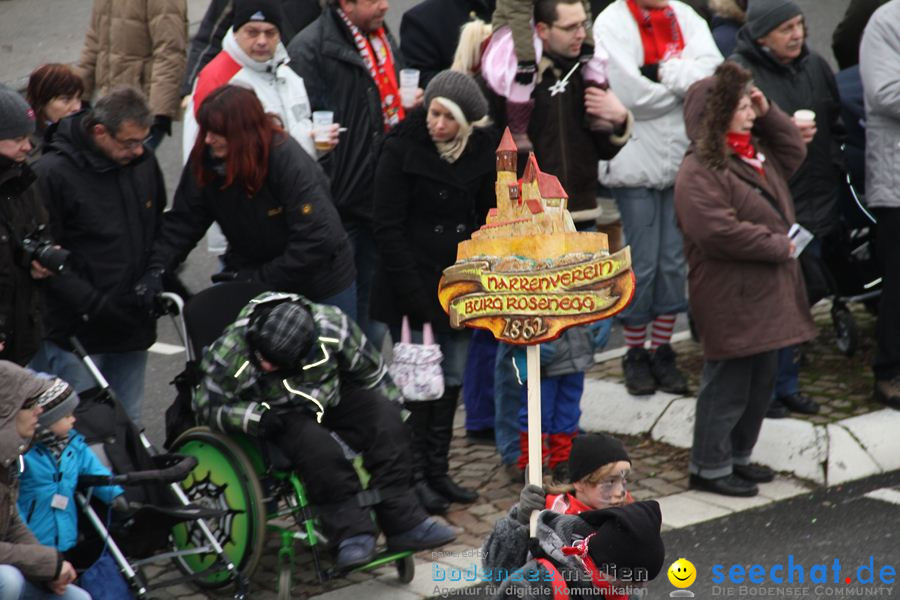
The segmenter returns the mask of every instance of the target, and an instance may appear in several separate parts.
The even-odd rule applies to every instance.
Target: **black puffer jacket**
[[[166,192],[160,168],[152,151],[145,148],[142,156],[125,166],[112,162],[94,146],[82,123],[85,111],[61,120],[44,148],[44,155],[34,166],[40,191],[49,211],[51,238],[71,252],[70,267],[65,272],[45,280],[47,337],[67,348],[69,335],[77,335],[89,353],[121,352],[147,349],[156,339],[156,321],[138,309],[133,287],[145,271],[166,203]]]
[[[371,301],[372,317],[386,323],[399,325],[404,314],[409,316],[413,327],[418,329],[423,321],[429,321],[437,331],[449,331],[448,318],[439,305],[437,295],[438,283],[444,269],[455,263],[458,243],[470,238],[472,232],[483,224],[488,210],[495,205],[496,156],[497,134],[493,128],[474,130],[462,155],[452,164],[442,160],[427,132],[424,109],[414,111],[390,133],[384,144],[375,179],[375,208],[374,229],[379,258]]]
[[[182,262],[214,221],[219,224],[228,242],[228,251],[225,257],[226,269],[238,272],[241,279],[260,281],[276,290],[301,294],[314,301],[320,301],[349,287],[355,276],[350,244],[329,195],[327,180],[319,167],[293,138],[279,134],[273,141],[270,151],[267,175],[262,187],[255,196],[249,198],[242,186],[236,184],[222,190],[223,176],[218,176],[207,186],[199,187],[193,172],[193,162],[187,163],[175,195],[173,209],[165,214],[162,231],[153,253],[151,266],[171,269]],[[215,170],[217,162],[207,156],[207,167]]]
[[[372,222],[372,186],[379,152],[385,133],[380,97],[376,84],[359,54],[351,34],[333,7],[329,6],[316,21],[295,37],[288,46],[291,67],[303,78],[313,111],[326,110],[334,112],[334,120],[347,128],[338,146],[320,161],[332,180],[332,196],[344,221]],[[396,43],[388,33],[393,54],[395,68],[398,72],[404,65]]]
[[[21,242],[26,236],[35,232],[39,225],[47,224],[47,215],[34,184],[35,175],[27,164],[14,162],[6,157],[0,157],[0,333],[5,339],[5,349],[0,352],[0,359],[12,361],[24,366],[37,350],[43,335],[43,322],[41,313],[43,302],[38,283],[30,277],[29,261],[21,249]]]
[[[474,17],[490,24],[496,0],[426,0],[404,12],[400,27],[401,49],[409,67],[421,70],[420,86],[424,89],[433,77],[442,70],[450,68],[459,40],[461,27]]]
[[[800,109],[810,109],[816,113],[817,135],[807,146],[807,159],[789,182],[795,206],[797,221],[820,238],[834,230],[839,215],[837,201],[841,164],[839,145],[845,134],[840,118],[840,102],[834,75],[824,58],[805,47],[798,58],[788,65],[782,64],[753,40],[744,26],[739,33],[735,54],[729,57],[752,72],[755,85],[773,102],[789,115]]]
[[[202,70],[222,49],[222,41],[228,29],[232,27],[234,15],[234,0],[211,0],[198,29],[189,46],[186,71],[181,90],[181,96],[191,95],[196,78]],[[280,0],[283,15],[281,37],[282,43],[286,44],[298,33],[317,18],[321,12],[320,0]]]
[[[596,209],[597,166],[598,160],[610,160],[619,152],[630,137],[632,118],[630,114],[623,130],[616,134],[593,132],[586,126],[584,101],[585,85],[579,70],[571,76],[563,92],[553,96],[550,89],[576,64],[574,60],[555,58],[545,54],[539,67],[541,80],[532,94],[534,105],[528,128],[528,133],[534,147],[534,151],[542,171],[556,176],[569,196],[567,208],[570,212]],[[505,126],[507,120],[505,100],[492,91],[479,76],[482,88],[491,105],[491,115],[499,126]],[[525,161],[520,156],[519,169],[524,168]]]

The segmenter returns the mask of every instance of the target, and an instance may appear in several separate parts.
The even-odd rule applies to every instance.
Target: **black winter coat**
[[[232,27],[234,11],[234,0],[211,0],[197,32],[190,43],[184,81],[181,90],[181,96],[191,95],[196,77],[200,72],[222,49],[222,41],[228,29]],[[281,40],[285,45],[298,33],[315,20],[321,13],[320,0],[280,0],[283,13]]]
[[[290,65],[303,79],[313,111],[326,110],[334,112],[334,120],[348,129],[342,136],[340,144],[320,161],[331,179],[333,199],[344,222],[357,222],[370,223],[372,219],[372,186],[379,152],[385,133],[380,97],[376,84],[359,54],[350,32],[341,20],[333,7],[329,6],[316,21],[293,39],[287,49],[291,60]],[[399,71],[404,65],[396,43],[388,33],[394,57],[395,70]]]
[[[249,197],[241,185],[232,185],[222,190],[224,175],[218,175],[208,186],[200,187],[194,175],[192,161],[186,165],[175,195],[173,209],[165,214],[161,233],[154,249],[151,265],[171,270],[185,259],[213,222],[219,224],[228,242],[228,251],[224,257],[226,269],[238,272],[239,279],[256,281],[269,285],[274,290],[301,294],[317,302],[341,292],[351,285],[355,277],[351,247],[330,197],[326,178],[314,160],[290,136],[278,135],[273,141],[270,151],[267,175],[262,187],[255,196]],[[222,163],[206,156],[206,168],[215,169]]]
[[[375,178],[375,212],[374,231],[379,257],[371,300],[371,317],[392,325],[399,325],[403,315],[409,315],[413,328],[420,328],[422,321],[431,322],[436,331],[449,331],[448,317],[440,307],[437,295],[438,284],[444,269],[455,263],[458,243],[470,238],[472,232],[483,224],[489,209],[495,206],[496,148],[499,139],[494,128],[474,129],[462,155],[452,164],[442,160],[427,132],[424,109],[417,109],[392,131],[385,142]]]
[[[859,50],[864,30],[872,14],[888,0],[850,0],[845,13],[842,19],[835,28],[832,35],[832,49],[840,71],[859,64]]]
[[[837,201],[842,163],[839,152],[839,145],[845,134],[840,118],[840,101],[834,76],[830,67],[823,57],[805,47],[800,56],[789,65],[782,64],[755,42],[744,27],[739,31],[736,52],[730,58],[751,71],[756,85],[767,97],[789,115],[800,109],[810,109],[816,113],[817,135],[807,146],[807,159],[789,181],[796,211],[796,221],[820,238],[834,230],[839,216]]]
[[[404,12],[400,27],[401,49],[409,67],[421,70],[420,86],[424,89],[433,77],[440,71],[450,68],[460,35],[460,29],[474,17],[489,24],[494,10],[496,0],[426,0]]]
[[[5,349],[0,352],[0,360],[9,360],[25,366],[37,350],[43,335],[43,321],[42,316],[43,300],[38,283],[30,275],[30,258],[22,251],[21,242],[24,237],[35,232],[39,225],[47,224],[47,215],[34,184],[36,178],[28,164],[16,163],[5,157],[0,157],[0,334],[5,340]]]
[[[113,162],[96,148],[82,124],[83,111],[59,122],[43,150],[44,154],[34,165],[40,191],[49,213],[51,238],[71,253],[69,269],[45,280],[47,337],[63,347],[69,347],[68,336],[77,335],[89,353],[121,352],[147,349],[156,340],[156,320],[138,308],[133,288],[146,269],[166,201],[166,192],[162,174],[153,152],[145,147],[143,155],[125,166]]]
[[[585,85],[579,70],[571,76],[564,92],[551,96],[551,87],[570,70],[574,62],[564,59],[551,59],[546,53],[541,62],[542,76],[532,95],[534,106],[528,129],[535,155],[542,171],[556,176],[569,196],[567,208],[571,211],[592,210],[596,208],[597,164],[599,160],[610,160],[620,151],[630,136],[630,116],[622,135],[594,132],[587,127],[584,100]],[[505,99],[494,93],[479,75],[478,79],[491,107],[491,115],[498,127],[505,128],[507,120]],[[525,164],[521,154],[518,163],[520,174]]]

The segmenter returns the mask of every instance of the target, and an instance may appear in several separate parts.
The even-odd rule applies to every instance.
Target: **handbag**
[[[401,328],[401,340],[393,345],[393,360],[389,370],[390,375],[407,401],[423,401],[440,399],[444,393],[444,380],[441,365],[443,356],[439,345],[435,343],[432,329],[430,323],[423,323],[423,344],[412,344],[408,316],[403,316]]]
[[[88,592],[93,600],[130,600],[134,597],[117,564],[110,554],[104,549],[97,561],[81,574],[76,583],[79,587]]]

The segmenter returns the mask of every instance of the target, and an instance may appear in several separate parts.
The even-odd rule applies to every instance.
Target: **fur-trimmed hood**
[[[684,113],[686,131],[691,142],[689,152],[696,153],[700,162],[709,168],[718,170],[724,168],[732,152],[725,141],[734,112],[751,79],[751,74],[735,63],[727,61],[716,69],[715,75],[699,81],[690,87],[685,98]]]

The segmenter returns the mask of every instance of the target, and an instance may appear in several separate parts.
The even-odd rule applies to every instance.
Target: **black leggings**
[[[311,503],[316,507],[326,536],[336,543],[350,536],[376,532],[368,508],[360,507],[355,499],[361,487],[357,472],[346,458],[340,445],[331,435],[332,430],[355,451],[362,453],[364,466],[371,476],[369,488],[383,490],[409,487],[411,471],[408,433],[401,419],[399,405],[386,399],[373,390],[357,390],[343,395],[337,406],[327,408],[320,425],[311,414],[298,411],[286,412],[283,416],[285,427],[272,441],[280,448],[303,479]],[[412,492],[390,495],[374,507],[380,526],[387,536],[410,530],[427,517]]]

